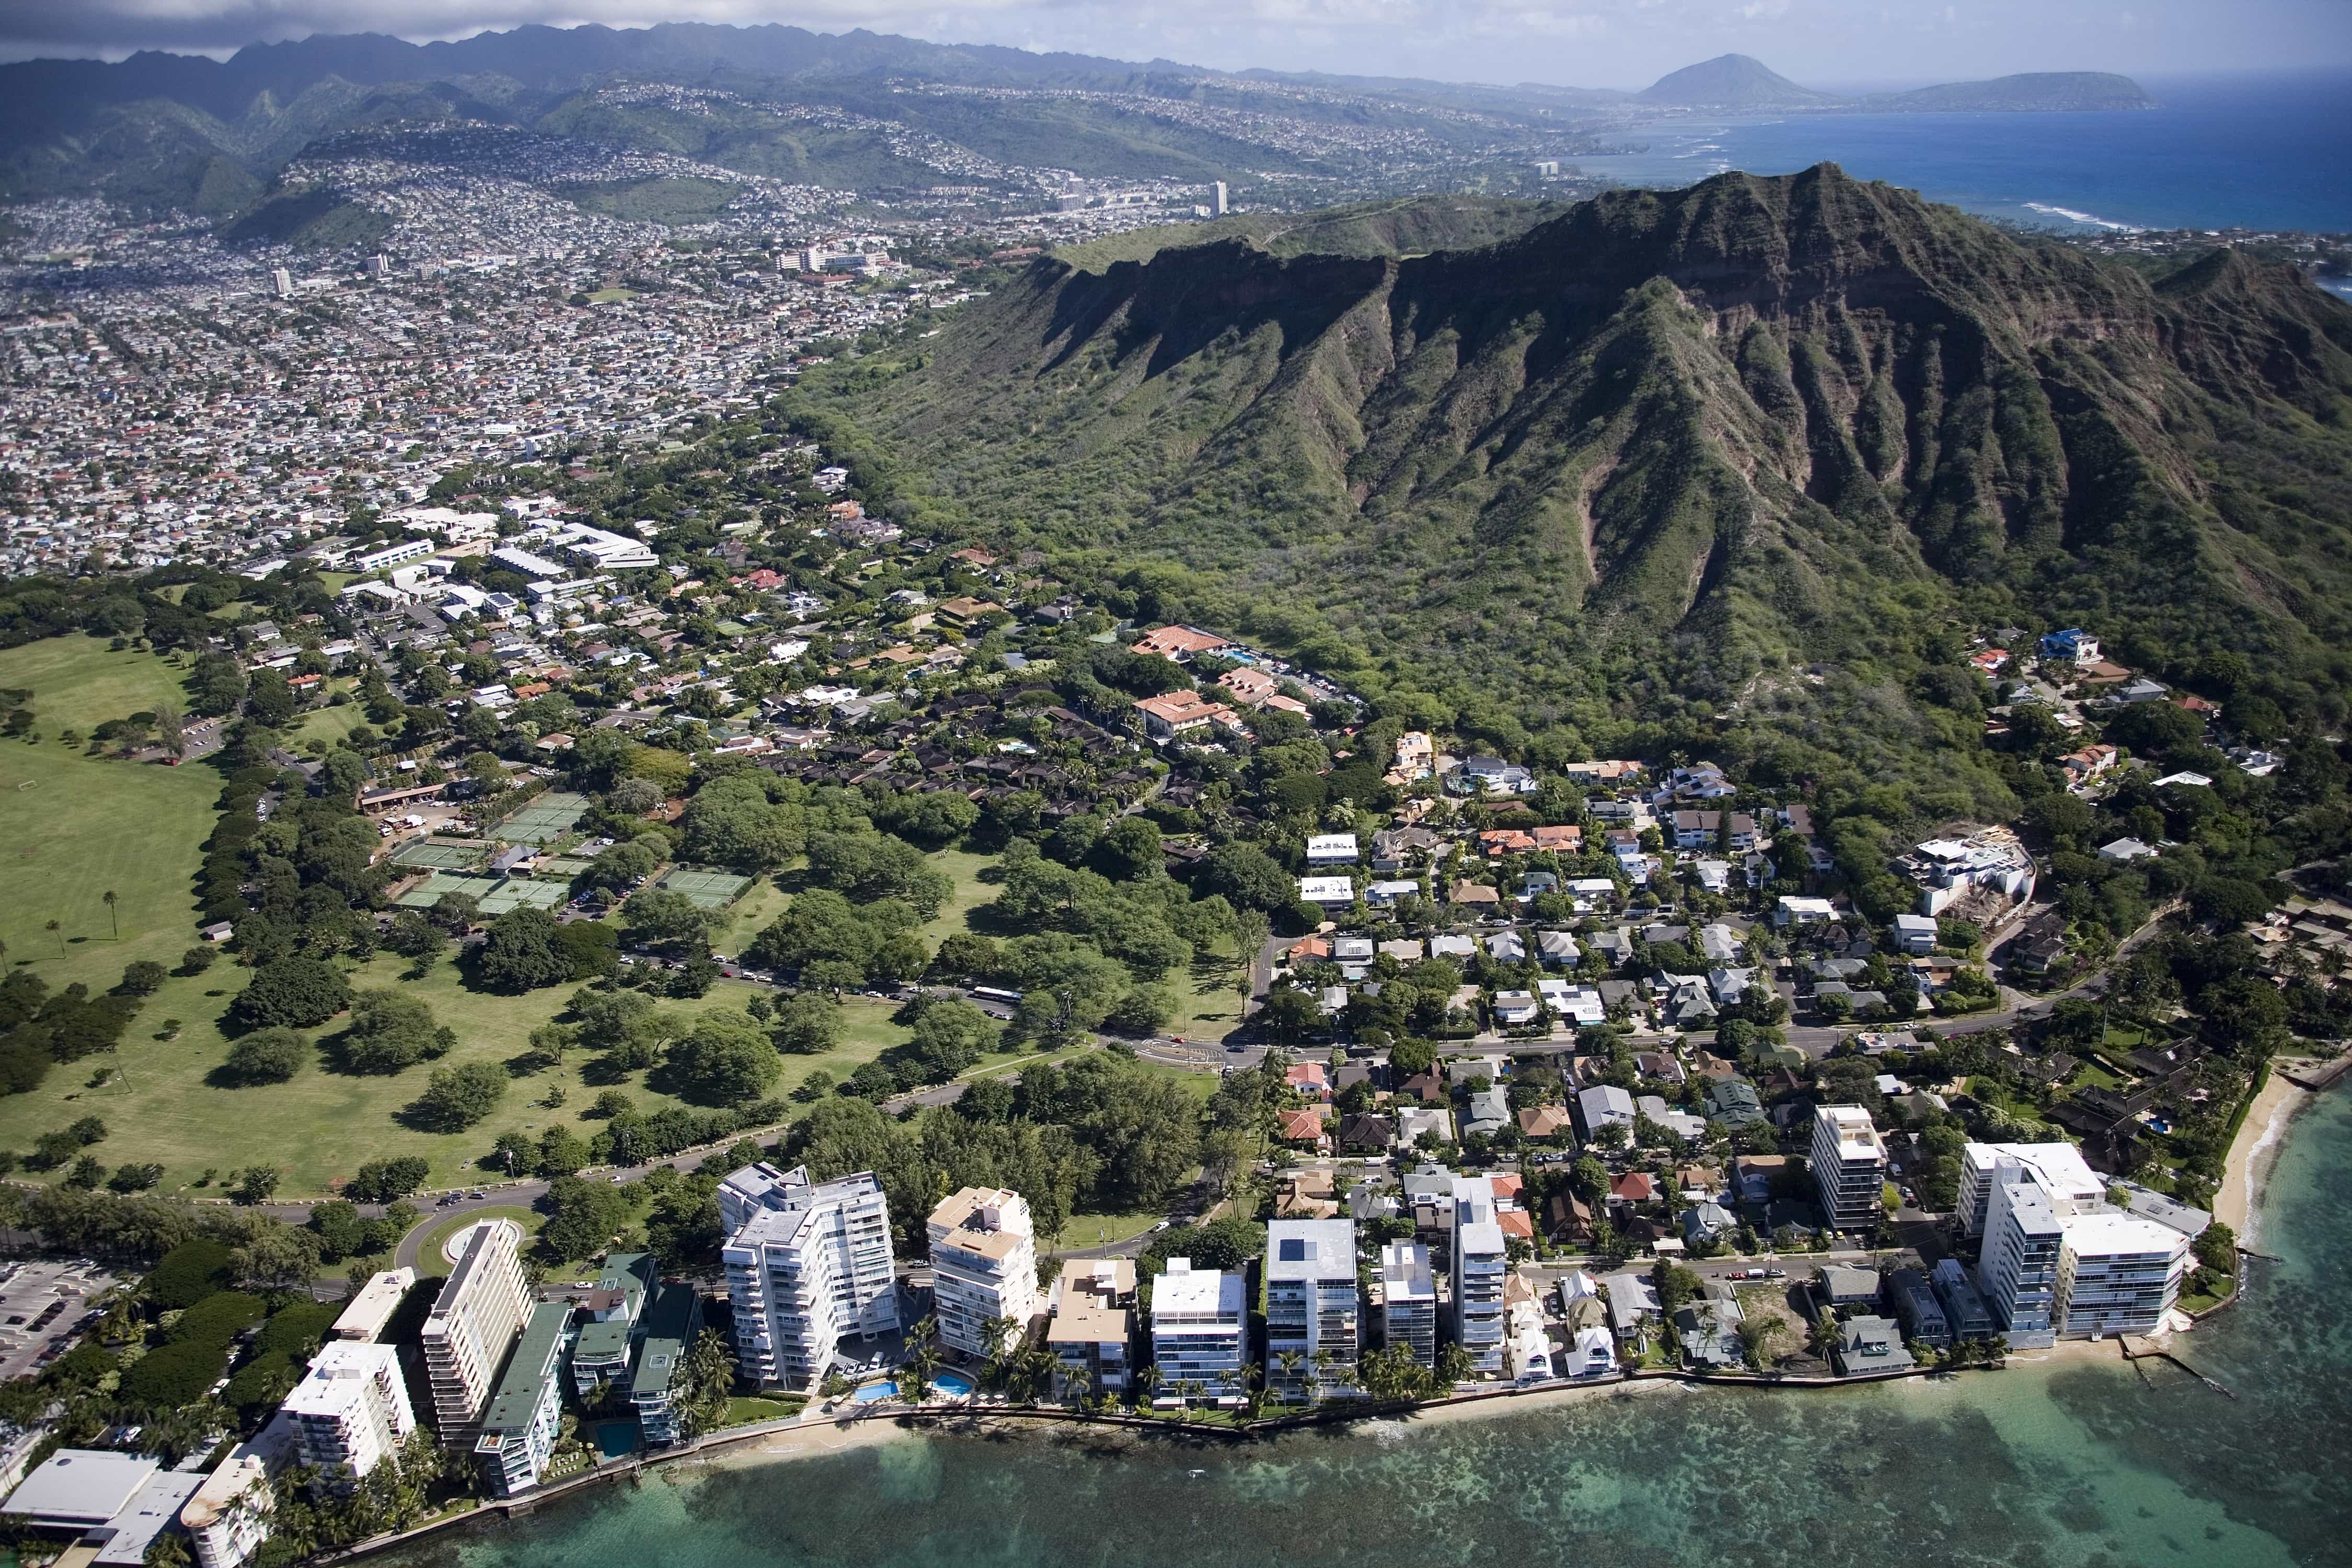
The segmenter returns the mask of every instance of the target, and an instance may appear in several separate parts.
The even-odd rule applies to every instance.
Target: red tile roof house
[[[1611,1186],[1611,1195],[1613,1200],[1630,1203],[1642,1203],[1651,1201],[1654,1196],[1654,1185],[1650,1175],[1642,1172],[1630,1172],[1617,1177]]]
[[[1314,1062],[1293,1064],[1286,1069],[1286,1082],[1315,1100],[1328,1100],[1329,1093],[1328,1078],[1322,1064]]]
[[[1170,626],[1149,632],[1129,648],[1134,653],[1157,655],[1177,662],[1185,662],[1197,654],[1213,652],[1230,646],[1228,640],[1190,626]]]
[[[1279,1140],[1286,1143],[1320,1144],[1324,1137],[1323,1113],[1318,1107],[1303,1107],[1286,1110],[1282,1115]]]

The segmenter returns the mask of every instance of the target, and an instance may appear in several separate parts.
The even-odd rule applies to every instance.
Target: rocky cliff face
[[[2126,617],[2154,652],[2223,640],[2322,671],[2345,646],[2352,312],[2291,273],[2221,253],[2157,286],[2057,246],[2023,244],[1952,211],[1824,165],[1784,179],[1727,175],[1680,193],[1613,193],[1496,247],[1401,258],[1275,257],[1228,242],[1087,272],[1048,259],[930,345],[929,361],[835,404],[909,463],[910,488],[987,532],[1181,560],[1247,594],[1311,603],[1369,658],[1522,684],[1528,670],[1614,700],[1630,668],[1645,682],[1717,702],[1795,663],[1869,657],[1896,626],[1972,601],[1992,615]]]

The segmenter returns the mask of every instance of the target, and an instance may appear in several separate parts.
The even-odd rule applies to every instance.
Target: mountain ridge
[[[1951,210],[1822,165],[1790,177],[1722,176],[1682,192],[1613,192],[1492,246],[1411,257],[1274,256],[1234,238],[1088,270],[1047,258],[931,343],[811,376],[796,400],[805,419],[877,474],[877,493],[926,527],[1061,552],[1075,572],[1140,584],[1155,613],[1213,616],[1326,662],[1374,690],[1416,692],[1574,739],[1716,712],[1769,744],[1858,755],[1901,773],[1956,742],[1942,720],[1889,699],[1879,734],[1824,742],[1818,697],[1792,672],[1828,662],[1854,671],[1903,668],[1925,622],[2104,624],[2127,655],[2175,674],[2225,648],[2257,659],[2289,712],[2340,715],[2351,647],[2352,311],[2285,269],[2228,256],[2153,284],[2061,247],[2023,243]]]

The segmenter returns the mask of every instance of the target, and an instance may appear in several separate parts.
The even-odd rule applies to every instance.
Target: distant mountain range
[[[251,206],[305,148],[372,128],[488,122],[621,148],[690,157],[724,169],[871,194],[923,186],[942,177],[937,166],[877,145],[896,131],[938,139],[971,162],[1070,170],[1087,178],[1205,180],[1264,174],[1344,181],[1375,172],[1424,186],[1456,183],[1477,159],[1572,156],[1595,145],[1574,135],[1687,108],[1811,110],[2124,108],[2148,101],[2127,79],[2084,74],[2021,76],[1857,100],[1801,88],[1745,56],[1727,56],[1673,73],[1642,92],[1260,72],[1223,73],[1166,60],[1138,62],[853,32],[677,23],[640,29],[529,26],[425,46],[368,34],[249,47],[227,60],[145,51],[121,61],[39,60],[0,66],[0,202],[100,192],[136,207],[185,207],[227,216]],[[619,111],[599,95],[619,83],[730,95],[722,121],[640,100]],[[862,118],[871,125],[808,128],[812,108]]]
[[[1004,548],[1062,551],[1074,570],[1124,583],[1141,614],[1251,628],[1380,690],[1423,691],[1511,736],[1611,721],[1738,723],[1801,773],[1826,751],[1934,790],[1948,725],[1980,726],[1974,698],[1941,693],[1915,707],[1895,670],[1950,625],[2099,625],[2123,657],[2171,674],[2232,651],[2300,692],[2294,705],[2341,712],[2352,626],[2351,310],[2294,271],[2220,250],[2158,280],[2052,243],[2030,241],[1826,164],[1790,177],[1726,174],[1681,192],[1616,191],[1556,214],[1446,199],[1234,227],[1124,237],[1041,261],[939,334],[803,379],[801,412],[902,521]],[[1801,670],[1825,665],[1874,672],[1879,686],[1842,719]]]

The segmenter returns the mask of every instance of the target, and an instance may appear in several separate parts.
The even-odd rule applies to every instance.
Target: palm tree
[[[1302,1385],[1301,1370],[1305,1361],[1304,1353],[1295,1351],[1285,1351],[1276,1356],[1284,1398],[1286,1403],[1294,1391],[1300,1390]]]
[[[1062,1390],[1062,1403],[1082,1414],[1087,1410],[1087,1397],[1092,1380],[1089,1369],[1083,1363],[1065,1366],[1061,1372]]]
[[[1139,1370],[1133,1381],[1142,1395],[1143,1402],[1147,1406],[1156,1399],[1156,1395],[1164,1381],[1164,1376],[1156,1364],[1147,1364]]]
[[[119,941],[119,914],[117,910],[118,896],[114,890],[109,889],[102,894],[102,899],[109,910],[114,938]]]
[[[57,937],[61,959],[65,956],[65,945],[61,932],[61,921],[52,918],[45,923],[45,930]]]

